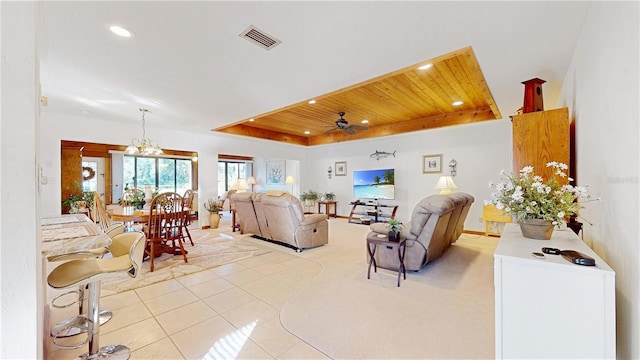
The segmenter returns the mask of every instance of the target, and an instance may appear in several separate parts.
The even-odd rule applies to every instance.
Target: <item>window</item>
[[[83,192],[91,192],[98,191],[98,177],[96,176],[99,170],[98,167],[98,163],[94,161],[82,161],[82,172],[83,180],[82,184]]]
[[[123,163],[123,181],[126,187],[143,189],[148,186],[161,192],[176,192],[181,195],[188,189],[193,189],[193,174],[192,161],[187,159],[165,158],[135,157],[137,156],[124,156]]]
[[[251,163],[234,161],[218,161],[218,194],[221,195],[230,189],[238,178],[247,178],[252,175],[252,170]]]

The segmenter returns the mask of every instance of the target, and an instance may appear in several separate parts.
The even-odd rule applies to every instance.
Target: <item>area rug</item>
[[[103,280],[101,286],[103,296],[114,294],[142,287],[212,268],[244,259],[268,253],[268,249],[257,246],[245,239],[243,235],[237,235],[233,236],[218,230],[209,229],[205,230],[194,229],[190,231],[195,245],[193,247],[187,239],[185,246],[187,253],[188,263],[185,263],[181,255],[176,256],[164,253],[161,257],[155,258],[153,272],[149,271],[150,261],[143,261],[142,269],[136,278],[132,278],[125,274]]]
[[[290,299],[281,310],[280,320],[286,329],[331,358],[344,359],[486,359],[494,357],[493,251],[497,242],[491,238],[465,234],[439,258],[417,272],[409,271],[398,288],[396,272],[380,269],[375,273],[371,270],[371,279],[367,279],[367,265],[363,242],[354,241],[358,236],[345,227],[339,228],[339,223],[333,222],[333,231],[351,235],[332,237],[331,244],[333,256],[315,256],[314,260],[322,265],[323,269],[313,281]],[[344,256],[334,256],[339,247]],[[358,238],[364,239],[367,229]]]

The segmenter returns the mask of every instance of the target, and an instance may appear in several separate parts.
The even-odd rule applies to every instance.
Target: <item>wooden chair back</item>
[[[186,252],[183,245],[182,238],[182,232],[184,224],[184,214],[183,197],[175,192],[164,192],[153,198],[150,205],[150,212],[146,230],[147,232],[147,241],[148,245],[145,251],[150,257],[150,271],[154,270],[154,259],[156,255],[156,246],[163,247],[171,247],[176,251],[180,250],[182,252],[185,262],[187,262]]]
[[[98,193],[94,191],[93,194],[93,209],[92,211],[93,219],[99,226],[102,231],[105,233],[111,224],[110,219],[106,211],[106,209]]]

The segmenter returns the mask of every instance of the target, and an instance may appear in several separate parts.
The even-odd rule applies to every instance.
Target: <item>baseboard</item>
[[[486,234],[482,231],[468,230],[464,230],[463,228],[463,233],[471,234],[476,235],[480,235],[484,236]]]

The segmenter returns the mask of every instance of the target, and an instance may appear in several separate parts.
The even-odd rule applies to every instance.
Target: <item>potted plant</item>
[[[205,209],[209,212],[209,222],[210,228],[218,228],[220,220],[220,213],[222,210],[222,201],[215,199],[208,199],[204,204]]]
[[[402,230],[403,226],[401,222],[400,222],[396,219],[390,219],[389,222],[389,230],[388,235],[389,241],[391,241],[398,242],[400,238],[400,231]]]
[[[70,189],[71,193],[68,198],[62,201],[62,208],[63,212],[73,213],[77,213],[86,208],[92,208],[93,204],[93,193],[88,191],[83,193],[82,188],[82,184],[76,180]]]
[[[569,168],[566,164],[553,161],[546,164],[546,166],[555,168],[554,177],[546,181],[540,176],[534,175],[534,167],[526,166],[520,171],[519,176],[501,174],[505,180],[497,184],[490,183],[492,199],[486,203],[492,204],[517,219],[524,237],[547,240],[551,237],[553,226],[565,222],[565,217],[569,217],[577,213],[583,207],[576,201],[580,198],[589,198],[588,187],[574,186],[567,184],[562,186],[556,177],[564,178],[568,175],[564,172]],[[570,183],[574,179],[568,178]]]
[[[305,202],[307,206],[313,206],[318,199],[319,197],[319,193],[313,190],[309,190],[305,193],[304,194],[305,198]]]
[[[145,195],[144,191],[140,190],[132,189],[127,189],[123,195],[123,198],[119,199],[118,203],[122,206],[131,206],[135,209],[142,210],[145,204],[146,204]]]
[[[326,201],[334,201],[336,197],[336,195],[332,192],[327,192],[329,193],[325,193],[324,196]]]

